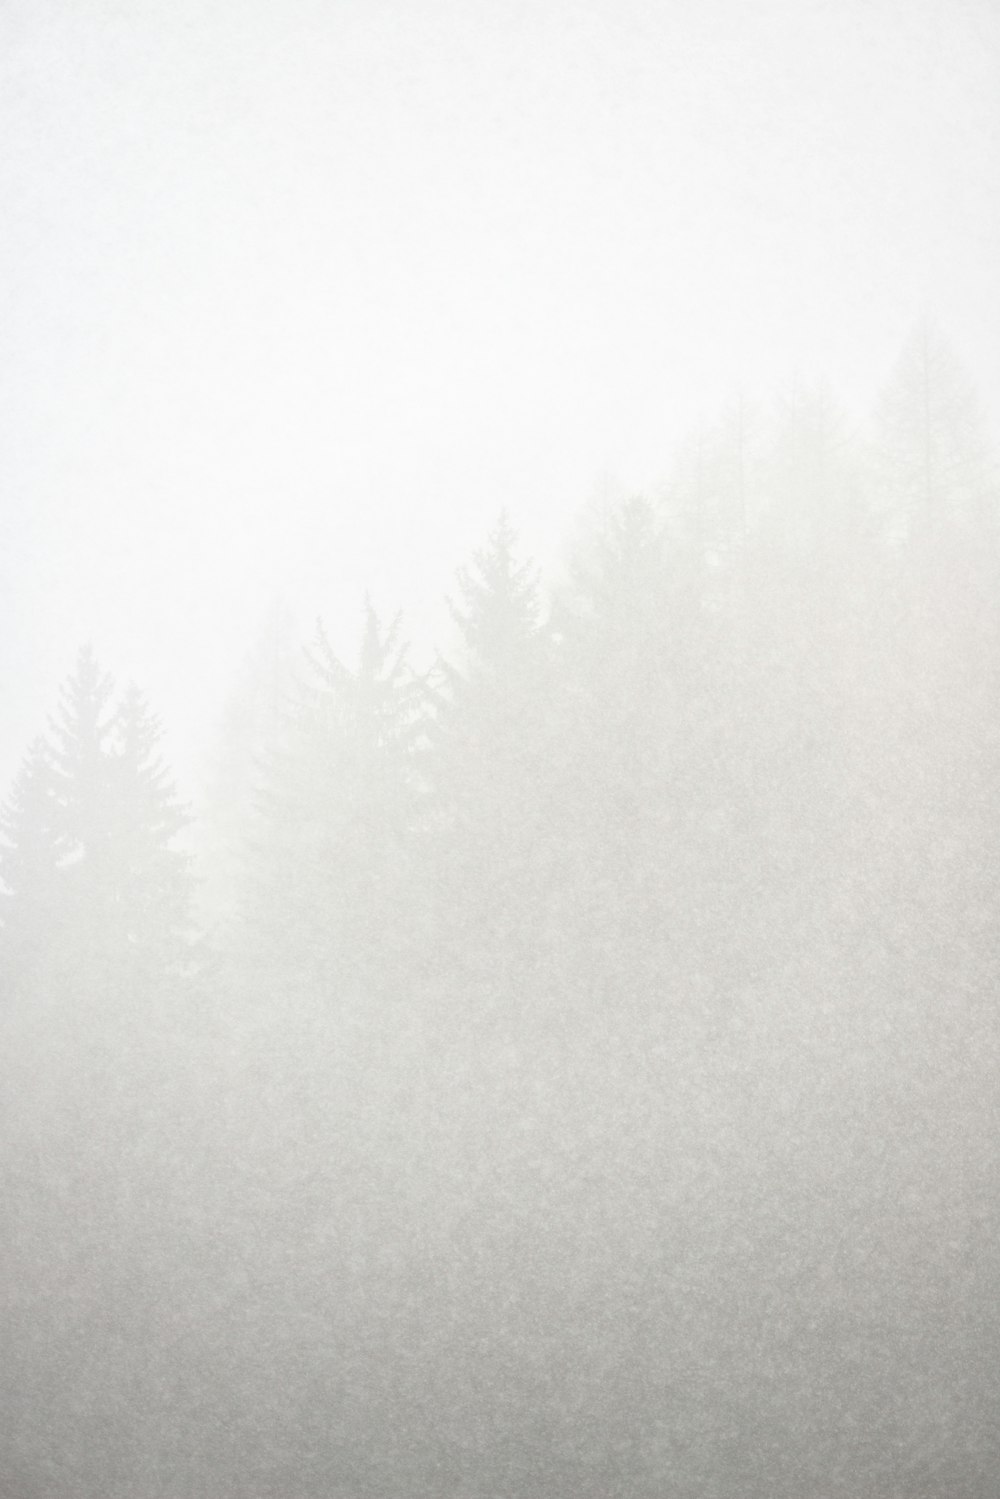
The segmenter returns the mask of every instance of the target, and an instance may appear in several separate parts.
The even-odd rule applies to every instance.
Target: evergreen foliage
[[[876,410],[874,449],[871,456],[874,486],[896,532],[904,531],[917,545],[934,547],[975,530],[995,529],[995,476],[975,394],[962,367],[943,337],[926,319],[912,332]]]
[[[191,932],[191,882],[188,859],[175,848],[175,838],[188,826],[189,816],[177,800],[174,786],[159,751],[164,730],[137,686],[128,685],[114,716],[112,750],[109,766],[114,822],[114,869],[109,871],[109,901],[114,907],[118,937],[131,948],[154,955],[164,965],[178,961]]]
[[[60,869],[65,847],[65,834],[60,832],[54,767],[49,745],[41,736],[34,741],[15,780],[10,796],[0,815],[0,879],[3,883],[3,942],[5,978],[12,986],[17,969],[26,966],[43,948],[60,919]]]
[[[217,747],[212,762],[198,832],[202,853],[202,878],[199,915],[209,931],[219,938],[236,916],[242,896],[247,837],[257,793],[262,758],[270,753],[278,740],[294,678],[294,665],[299,649],[289,608],[279,599],[270,605],[247,651],[230,693],[221,705]]]
[[[551,638],[543,619],[539,583],[532,563],[519,557],[517,536],[506,514],[502,514],[484,545],[457,575],[458,599],[449,602],[461,645],[458,664],[441,657],[429,697],[433,709],[426,760],[431,812],[423,839],[428,882],[437,893],[436,941],[466,973],[467,981],[498,996],[518,987],[513,972],[545,963],[545,935],[555,892],[551,857],[553,737],[557,729]]]
[[[0,871],[8,890],[4,937],[8,955],[33,953],[51,973],[69,975],[80,985],[109,983],[113,974],[147,983],[183,964],[190,931],[191,878],[186,857],[173,844],[188,821],[158,754],[162,730],[134,685],[113,705],[114,683],[100,668],[89,646],[79,652],[75,670],[61,686],[58,712],[50,722],[50,735],[35,742],[5,810]]]
[[[335,654],[321,624],[286,701],[279,736],[263,763],[240,932],[253,952],[266,955],[263,970],[276,985],[311,982],[333,999],[374,977],[401,940],[405,911],[397,904],[413,818],[420,797],[415,755],[421,734],[422,690],[407,663],[399,618],[384,627],[369,600],[366,604],[359,665],[352,671]]]
[[[767,435],[739,409],[692,447],[660,503],[633,497],[592,520],[564,576],[546,592],[504,515],[457,578],[453,642],[427,680],[411,670],[399,620],[386,625],[366,603],[357,664],[345,665],[321,627],[277,692],[266,656],[235,734],[227,827],[243,826],[238,913],[197,1013],[115,1042],[98,1067],[81,1034],[48,1050],[14,1023],[52,982],[52,934],[62,967],[98,988],[137,946],[160,975],[185,924],[179,814],[158,756],[159,728],[134,689],[118,701],[90,653],[82,654],[49,737],[33,745],[3,814],[4,954],[21,987],[0,1016],[12,1137],[5,1188],[19,1231],[1,1242],[2,1394],[18,1491],[77,1494],[456,1494],[800,1499],[813,1494],[993,1495],[1000,1457],[992,1397],[1000,1348],[1000,1172],[997,1167],[1000,568],[994,475],[950,355],[920,329],[863,444],[825,390],[793,393]],[[39,1138],[55,1163],[41,1188],[32,1173]],[[103,1420],[99,1445],[79,1417],[85,1396]]]

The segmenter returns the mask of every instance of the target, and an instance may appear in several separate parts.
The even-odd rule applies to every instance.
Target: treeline
[[[612,504],[586,518],[564,574],[544,588],[504,516],[455,582],[453,648],[427,672],[411,668],[402,626],[366,606],[357,661],[344,663],[320,628],[306,649],[272,640],[232,699],[202,840],[205,925],[155,722],[136,690],[120,698],[84,651],[48,735],[33,746],[3,815],[5,1042],[9,1105],[3,1401],[7,1463],[18,1493],[134,1495],[609,1495],[992,1495],[1000,1453],[991,1406],[998,1354],[998,835],[1000,831],[1000,493],[970,395],[945,348],[926,328],[912,340],[862,442],[822,390],[792,396],[765,435],[743,407],[690,443],[662,497]]]

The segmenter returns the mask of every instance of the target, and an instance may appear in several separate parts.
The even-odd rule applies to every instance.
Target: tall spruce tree
[[[913,331],[879,400],[875,415],[872,477],[877,494],[897,529],[913,537],[926,538],[935,546],[954,528],[967,528],[983,521],[991,495],[995,493],[994,476],[981,416],[971,383],[957,356],[933,324],[925,319]]]
[[[931,324],[917,327],[904,349],[875,413],[870,468],[873,495],[890,518],[883,650],[877,666],[880,695],[868,756],[870,800],[877,803],[882,890],[892,875],[905,900],[893,898],[895,941],[923,943],[933,931],[939,953],[947,952],[968,911],[978,909],[983,926],[993,902],[988,881],[948,899],[941,893],[969,860],[954,857],[978,847],[983,872],[991,860],[981,845],[993,846],[996,820],[991,811],[997,777],[996,691],[1000,624],[1000,483],[972,386],[955,354]]]
[[[736,572],[747,533],[756,519],[760,436],[760,417],[742,394],[729,404],[717,421],[694,432],[678,451],[665,497],[672,534],[700,558],[706,574],[704,582],[706,597],[714,608],[732,608],[736,603]]]
[[[534,965],[542,956],[554,882],[544,874],[555,831],[551,824],[549,740],[553,729],[550,638],[544,624],[538,578],[532,563],[519,558],[517,534],[504,512],[471,563],[457,572],[458,596],[448,602],[459,635],[457,661],[440,658],[432,694],[434,710],[427,761],[431,790],[430,853],[442,939],[463,973],[489,985],[502,984],[510,966]]]
[[[825,384],[817,387],[795,386],[781,403],[762,469],[765,508],[745,556],[747,610],[739,645],[740,669],[734,692],[739,705],[741,780],[747,828],[753,830],[740,852],[745,874],[742,929],[750,937],[745,958],[759,970],[782,960],[772,933],[816,919],[830,908],[829,886],[839,863],[849,787],[848,715],[873,597],[870,561],[876,528],[862,501],[855,444],[845,419]]]
[[[697,893],[693,887],[689,835],[703,814],[702,793],[707,754],[699,708],[706,686],[704,643],[708,616],[702,606],[701,557],[671,538],[650,503],[636,497],[608,514],[576,561],[559,609],[565,724],[561,741],[570,816],[564,843],[575,871],[576,903],[574,949],[586,955],[580,982],[626,990],[637,974],[627,971],[633,959],[639,968],[655,966],[697,917]]]
[[[420,798],[416,759],[423,707],[422,688],[408,664],[399,617],[384,627],[370,601],[366,601],[360,659],[353,671],[338,658],[321,624],[305,655],[295,685],[287,695],[277,742],[263,762],[242,907],[241,943],[254,959],[257,984],[302,985],[322,998],[334,999],[394,982],[408,918],[403,894],[409,861],[409,842]]]
[[[130,687],[117,707],[113,703],[114,685],[88,646],[79,652],[75,670],[61,687],[59,707],[50,724],[50,737],[35,742],[4,814],[5,847],[0,868],[9,893],[4,940],[9,952],[44,953],[44,968],[83,987],[136,980],[146,984],[183,964],[191,885],[186,858],[173,844],[187,820],[157,754],[161,731],[137,689]]]
[[[75,670],[60,687],[58,712],[49,721],[61,827],[69,847],[65,862],[86,865],[85,875],[80,875],[91,889],[98,890],[112,861],[113,831],[111,758],[114,727],[113,678],[101,668],[90,646],[84,646],[78,654]]]
[[[160,752],[164,729],[137,686],[128,685],[112,721],[112,746],[109,766],[114,822],[113,865],[110,869],[107,896],[115,917],[116,941],[152,960],[171,965],[181,962],[191,931],[192,882],[188,857],[176,848],[174,841],[191,820],[177,799],[175,789]]]
[[[225,698],[220,715],[217,741],[198,829],[201,878],[198,894],[199,912],[209,931],[221,937],[236,915],[239,904],[246,838],[253,819],[261,763],[277,744],[286,712],[299,650],[291,610],[281,598],[276,598],[263,616],[256,635],[241,664],[233,688]]]
[[[59,923],[62,888],[61,864],[66,848],[65,836],[60,830],[51,748],[42,736],[34,741],[16,777],[9,798],[0,815],[0,881],[3,885],[0,932],[0,971],[8,991],[38,962]]]

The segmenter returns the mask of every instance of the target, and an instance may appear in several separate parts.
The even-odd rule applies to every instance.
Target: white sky
[[[347,649],[366,583],[386,611],[408,605],[418,632],[432,627],[417,601],[436,598],[504,503],[540,556],[603,477],[649,489],[665,476],[676,437],[738,389],[766,396],[791,376],[825,373],[849,404],[863,405],[884,378],[913,322],[929,310],[970,368],[989,412],[1000,413],[1000,7],[988,0],[310,0],[4,0],[0,7],[0,668],[0,770],[7,779],[86,637],[118,674],[136,674],[174,730],[173,758],[184,775],[269,597],[279,588],[325,615]]]

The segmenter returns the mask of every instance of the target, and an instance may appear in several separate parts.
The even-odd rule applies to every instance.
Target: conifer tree
[[[59,709],[50,722],[50,738],[37,740],[16,784],[4,818],[6,844],[0,868],[9,893],[6,933],[9,949],[45,947],[47,969],[69,975],[83,987],[141,978],[144,984],[168,972],[183,959],[191,888],[186,858],[172,844],[187,821],[157,754],[161,731],[137,689],[129,688],[117,709],[113,704],[114,683],[87,646],[79,654],[75,670],[61,687]]]
[[[857,453],[847,419],[826,382],[814,386],[795,384],[780,404],[771,440],[762,457],[761,476],[764,504],[752,557],[758,565],[766,558],[769,576],[760,583],[770,591],[802,586],[810,598],[829,591],[829,580],[839,581],[840,571],[856,559],[845,557],[867,539],[872,528],[862,501]]]
[[[610,977],[601,954],[630,952],[630,934],[659,941],[676,888],[664,875],[665,861],[678,856],[676,819],[684,805],[686,770],[677,759],[685,743],[684,635],[677,631],[674,608],[682,602],[665,532],[650,503],[634,497],[614,509],[577,557],[559,605],[565,720],[562,741],[569,826],[563,842],[572,856],[578,905],[573,945],[590,956],[586,966],[597,984]],[[624,965],[614,980],[628,983]]]
[[[904,349],[876,411],[870,465],[872,493],[889,518],[889,556],[881,658],[876,664],[879,698],[871,713],[872,727],[867,757],[868,801],[877,805],[876,840],[883,889],[892,877],[912,892],[893,920],[917,942],[942,929],[943,896],[936,901],[916,892],[954,877],[943,851],[959,846],[968,853],[985,838],[992,844],[995,821],[988,810],[995,795],[997,640],[1000,629],[1000,484],[974,393],[959,360],[935,328],[926,321],[917,327]],[[954,899],[958,912],[992,904],[983,888]]]
[[[504,513],[482,549],[476,552],[472,566],[458,570],[459,601],[449,600],[449,609],[462,641],[459,664],[439,656],[434,700],[437,711],[432,736],[442,785],[447,781],[453,816],[478,792],[502,773],[505,762],[517,761],[531,748],[524,716],[529,701],[538,691],[545,661],[546,639],[541,620],[541,601],[538,580],[531,563],[518,560],[516,534]]]
[[[665,498],[672,532],[680,543],[693,549],[706,571],[706,592],[714,604],[733,603],[733,574],[750,528],[756,517],[759,457],[759,418],[746,398],[741,395],[729,404],[716,422],[694,432],[678,452]]]
[[[960,361],[936,328],[926,319],[918,325],[905,346],[876,408],[870,468],[873,490],[893,530],[937,551],[950,538],[978,531],[981,545],[984,529],[992,532],[995,522],[996,477],[975,394]]]
[[[472,566],[460,568],[457,575],[461,598],[460,603],[450,602],[450,614],[457,625],[467,653],[469,672],[473,677],[498,676],[517,670],[527,648],[537,639],[540,628],[541,606],[537,574],[531,562],[518,560],[518,538],[507,512],[502,512],[485,545],[475,553]]]
[[[846,421],[827,386],[795,386],[780,406],[771,443],[762,463],[766,509],[744,557],[749,608],[740,643],[740,669],[736,686],[745,807],[753,834],[743,849],[746,877],[744,910],[760,917],[760,931],[798,921],[804,908],[819,910],[830,904],[823,893],[837,863],[848,785],[847,711],[873,597],[869,564],[875,529],[860,492],[856,450]],[[754,924],[752,914],[743,925],[748,932]]]
[[[415,752],[421,733],[422,691],[408,664],[399,617],[386,628],[367,599],[359,663],[353,671],[338,658],[321,624],[286,704],[278,742],[264,763],[243,904],[243,928],[265,981],[300,982],[327,999],[389,979],[403,934],[403,891],[409,854],[408,843],[419,799]]]
[[[0,875],[3,917],[0,932],[3,954],[2,972],[9,987],[44,952],[59,921],[62,888],[61,865],[66,846],[65,835],[60,833],[54,770],[49,744],[41,736],[34,741],[16,777],[9,798],[0,815]]]
[[[188,857],[174,846],[174,839],[189,825],[189,816],[177,800],[175,789],[160,754],[163,730],[137,686],[129,684],[115,713],[109,769],[114,807],[114,864],[109,871],[108,900],[115,913],[118,941],[164,963],[180,961],[190,932],[192,883]]]
[[[279,737],[294,680],[294,666],[300,645],[294,635],[291,610],[281,599],[275,599],[263,617],[258,632],[242,662],[233,688],[225,699],[220,716],[218,738],[198,829],[202,873],[197,897],[200,913],[208,928],[222,934],[234,918],[239,905],[246,840],[252,823],[262,760],[272,752]]]
[[[554,726],[551,690],[551,642],[542,618],[542,600],[534,565],[519,558],[515,530],[504,512],[472,562],[457,573],[458,598],[448,602],[459,636],[458,663],[440,658],[432,696],[434,708],[427,761],[432,805],[429,846],[444,940],[461,965],[491,982],[502,965],[539,958],[538,942],[553,888],[544,871],[555,833],[551,823],[551,757],[548,745]]]
[[[111,757],[114,726],[113,679],[100,668],[92,649],[85,645],[78,654],[75,670],[60,687],[58,713],[49,720],[61,829],[69,848],[64,862],[86,864],[86,883],[92,888],[99,885],[112,858],[113,830]]]

